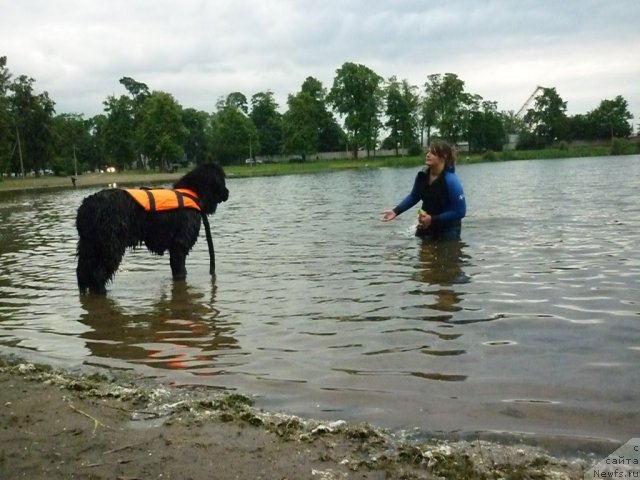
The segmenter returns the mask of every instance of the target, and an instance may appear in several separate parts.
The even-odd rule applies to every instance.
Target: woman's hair
[[[446,168],[451,168],[455,167],[456,158],[455,151],[447,142],[440,141],[436,141],[431,143],[429,147],[429,151],[445,160],[445,164]]]

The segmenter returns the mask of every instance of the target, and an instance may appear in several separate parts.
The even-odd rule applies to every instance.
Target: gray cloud
[[[465,82],[468,91],[497,102],[501,110],[517,110],[537,84],[555,88],[568,103],[569,113],[584,113],[598,106],[601,99],[624,95],[636,117],[640,114],[640,28],[640,4],[636,0],[602,1],[457,0],[445,2],[422,0],[184,0],[180,2],[149,0],[82,1],[78,0],[0,0],[0,55],[6,55],[13,75],[26,74],[36,79],[36,90],[49,92],[58,112],[101,113],[106,96],[125,93],[118,81],[123,75],[132,77],[153,89],[171,92],[183,106],[213,111],[217,98],[239,90],[248,96],[271,89],[283,108],[288,94],[297,92],[306,76],[314,76],[330,87],[337,68],[347,61],[365,64],[384,77],[395,75],[421,87],[431,73],[454,72]]]

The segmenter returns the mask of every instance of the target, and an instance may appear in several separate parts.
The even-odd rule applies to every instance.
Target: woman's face
[[[428,149],[425,156],[425,164],[430,167],[437,167],[444,163],[444,159],[438,155],[432,149]]]

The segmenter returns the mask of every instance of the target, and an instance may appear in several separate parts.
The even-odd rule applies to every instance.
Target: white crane
[[[522,106],[514,116],[515,119],[522,121],[531,104],[539,93],[545,90],[545,88],[541,86],[537,86]],[[513,133],[509,133],[507,142],[504,146],[505,150],[512,150],[516,148],[520,137],[519,133],[511,132]],[[515,124],[510,127],[515,128]]]
[[[530,105],[535,98],[536,96],[539,92],[544,90],[544,87],[538,86],[537,86],[533,92],[518,111],[515,115],[516,118],[522,119],[523,117],[526,113],[529,108]]]

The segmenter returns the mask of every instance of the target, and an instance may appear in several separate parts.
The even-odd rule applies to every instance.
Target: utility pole
[[[74,168],[76,178],[78,176],[77,167],[77,163],[76,152],[75,143],[73,146]]]
[[[24,179],[25,175],[21,147],[19,132],[17,125],[15,125],[16,129],[17,142],[19,154],[21,173],[21,175]]]

